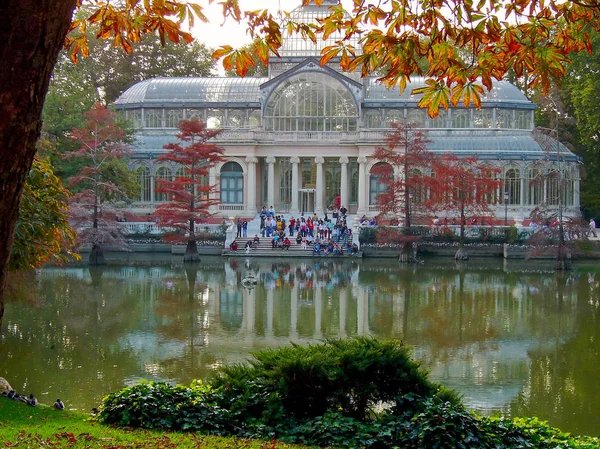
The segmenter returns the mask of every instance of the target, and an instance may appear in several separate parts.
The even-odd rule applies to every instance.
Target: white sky
[[[210,23],[203,23],[198,20],[192,32],[196,39],[210,47],[216,49],[222,45],[230,45],[236,48],[252,41],[246,33],[246,26],[237,23],[229,18],[223,25],[222,7],[215,1],[212,5],[205,6],[204,12],[210,21]],[[240,10],[258,10],[269,9],[272,14],[276,16],[278,9],[289,12],[301,5],[301,0],[239,0]],[[341,1],[347,8],[351,7],[351,1],[347,0]]]

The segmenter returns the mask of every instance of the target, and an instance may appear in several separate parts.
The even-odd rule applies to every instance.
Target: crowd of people
[[[311,216],[305,216],[303,212],[298,218],[292,216],[288,221],[281,215],[277,215],[272,206],[268,209],[264,205],[260,213],[260,234],[262,238],[270,238],[272,249],[289,250],[293,240],[304,249],[312,249],[313,255],[329,254],[336,255],[358,253],[358,245],[352,241],[352,229],[348,227],[346,219],[347,209],[343,207],[336,209],[330,218],[326,212],[322,218],[315,213]],[[237,238],[247,237],[247,221],[237,220]],[[246,243],[245,248],[247,254],[251,249],[257,247],[260,239],[258,235]],[[235,251],[239,248],[234,241],[230,249]]]

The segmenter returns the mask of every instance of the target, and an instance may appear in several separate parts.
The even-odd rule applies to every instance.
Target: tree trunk
[[[454,258],[458,261],[464,261],[469,259],[468,254],[464,248],[465,238],[465,231],[466,219],[464,211],[464,203],[461,209],[461,222],[460,226],[459,247]]]
[[[187,244],[186,250],[184,256],[184,263],[195,263],[200,262],[200,258],[198,252],[197,245],[195,240],[189,240]]]
[[[105,260],[102,247],[99,245],[94,244],[92,247],[89,257],[89,265],[94,266],[106,265],[105,264]]]
[[[567,271],[571,270],[571,254],[567,246],[564,244],[559,243],[557,254],[554,267],[555,271]]]
[[[48,88],[50,76],[60,49],[69,26],[77,0],[5,0],[0,3],[0,16],[5,18],[0,29],[0,58],[2,65],[0,72],[0,322],[4,312],[4,296],[7,267],[12,245],[22,190],[36,151],[36,145],[41,129],[41,116],[43,104]]]
[[[399,256],[399,262],[404,263],[416,263],[420,261],[417,257],[417,248],[415,242],[405,242],[402,246],[401,252]]]

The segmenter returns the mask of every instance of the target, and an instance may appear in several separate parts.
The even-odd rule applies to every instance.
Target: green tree
[[[68,207],[67,203],[70,193],[62,184],[59,178],[54,175],[51,165],[47,159],[36,158],[33,164],[26,182],[20,207],[10,261],[10,269],[16,270],[40,267],[42,263],[50,261],[59,262],[65,262],[79,257],[70,250],[76,239],[76,232],[69,226],[67,213]]]
[[[596,217],[600,216],[600,197],[597,193],[597,187],[600,180],[600,105],[597,100],[600,96],[600,57],[598,53],[600,46],[600,33],[591,31],[594,53],[591,55],[575,55],[563,84],[563,91],[571,112],[577,121],[574,130],[574,150],[584,159],[586,176],[583,177],[581,184],[581,205],[587,216]]]
[[[63,49],[59,54],[58,60],[54,69],[43,111],[43,131],[57,138],[56,150],[51,155],[51,159],[58,175],[63,179],[73,176],[81,167],[60,157],[62,154],[75,150],[77,145],[69,138],[71,130],[82,126],[85,112],[98,102],[108,105],[116,100],[128,87],[142,80],[157,77],[210,76],[217,62],[211,58],[212,50],[197,42],[190,44],[167,42],[162,46],[158,35],[144,35],[133,53],[126,53],[105,40],[97,39],[98,25],[86,29],[85,34],[90,44],[90,55],[74,65],[69,57],[69,51]]]

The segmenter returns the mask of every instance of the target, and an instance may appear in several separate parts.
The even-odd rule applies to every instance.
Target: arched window
[[[506,204],[512,205],[516,205],[520,204],[521,182],[519,169],[514,168],[510,168],[505,171],[504,182],[504,192],[508,192],[508,199],[505,198]]]
[[[525,130],[531,129],[531,112],[529,111],[517,111],[516,118],[516,128],[519,129],[527,129]]]
[[[440,108],[438,116],[434,118],[429,120],[430,128],[447,128],[447,111]]]
[[[364,121],[364,128],[382,128],[382,122],[381,115],[380,111],[376,110],[370,110],[365,112]]]
[[[162,128],[162,119],[163,109],[145,109],[144,112],[145,128]]]
[[[222,167],[220,173],[220,180],[221,204],[243,204],[244,199],[243,194],[243,187],[244,181],[242,168],[237,162],[227,162]]]
[[[502,109],[496,109],[496,128],[500,128],[507,129],[512,128],[512,110]]]
[[[243,111],[239,110],[230,110],[229,112],[228,110],[227,123],[227,127],[230,128],[239,128],[244,126],[244,121],[245,115]]]
[[[404,122],[404,118],[403,111],[394,109],[390,109],[392,110],[386,110],[385,117],[385,127],[389,128],[392,127],[393,122],[394,123],[402,123]]]
[[[183,117],[183,110],[181,109],[168,109],[170,110],[166,110],[166,121],[165,126],[168,128],[177,128],[179,124]]]
[[[358,114],[357,106],[352,95],[344,85],[336,79],[323,73],[313,72],[305,72],[292,76],[281,83],[273,92],[269,98],[265,108],[265,128],[269,131],[356,131]]]
[[[492,114],[491,110],[487,109],[480,109],[474,111],[474,124],[475,128],[491,128],[492,124]]]
[[[249,119],[249,126],[252,128],[259,128],[261,125],[261,115],[260,111],[254,111],[250,114]]]
[[[141,110],[137,109],[133,109],[135,110],[127,110],[126,112],[126,116],[129,121],[134,129],[138,129],[142,127],[141,112]]]
[[[408,123],[413,124],[418,128],[425,128],[426,126],[426,121],[427,119],[425,111],[416,109],[418,110],[412,110],[408,113],[408,117],[407,118]]]
[[[543,201],[543,197],[544,181],[541,170],[537,168],[530,168],[527,170],[526,183],[526,187],[525,203],[528,205],[540,205]]]
[[[136,171],[136,175],[137,181],[140,187],[140,193],[138,197],[138,201],[147,202],[151,202],[151,182],[150,171],[148,167],[139,167]]]
[[[410,172],[408,181],[410,186],[409,191],[413,203],[418,204],[424,203],[426,199],[427,192],[425,186],[422,181],[423,176],[423,172],[418,169],[412,169]]]
[[[350,198],[349,200],[351,204],[357,204],[358,200],[358,165],[355,160],[351,162],[350,167],[351,177],[350,175],[351,180],[350,191]]]
[[[171,172],[169,168],[164,166],[160,166],[156,171],[154,180],[155,182],[155,201],[159,202],[163,202],[168,200],[167,194],[163,192],[159,192],[158,189],[160,185],[159,180],[171,180]]]
[[[186,109],[185,110],[185,118],[186,120],[197,119],[203,121],[204,119],[204,115],[203,110],[200,109],[188,108]]]
[[[282,207],[280,208],[283,210],[289,210],[291,202],[292,196],[292,172],[291,165],[288,158],[278,158],[279,169],[280,177],[280,192],[279,196]]]
[[[454,109],[452,111],[452,128],[470,128],[470,110]]]
[[[219,129],[223,127],[225,121],[224,118],[224,112],[219,109],[209,109],[207,112],[207,121],[206,119],[207,128],[212,129]]]
[[[387,188],[387,184],[383,183],[378,175],[373,174],[373,169],[377,168],[381,168],[387,165],[391,171],[392,168],[389,165],[382,162],[376,164],[371,168],[371,172],[369,186],[369,204],[373,205],[377,204],[377,195],[385,193]]]
[[[574,180],[572,175],[572,171],[570,169],[566,169],[563,171],[562,188],[561,194],[562,204],[568,206],[572,206],[574,203],[573,199],[574,187]]]
[[[558,203],[560,188],[559,189],[560,181],[560,173],[555,167],[549,170],[547,178],[547,192],[546,203],[550,205],[557,205]]]

